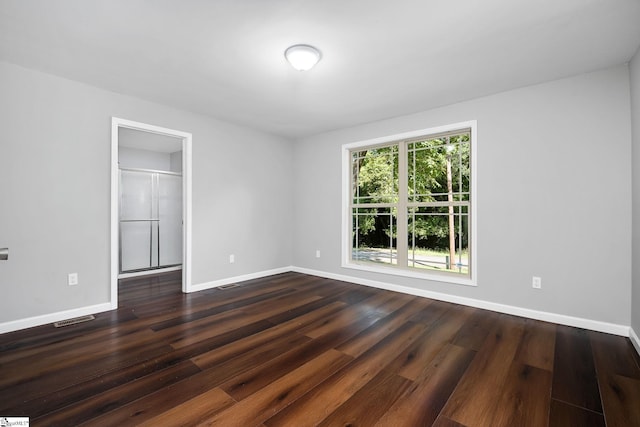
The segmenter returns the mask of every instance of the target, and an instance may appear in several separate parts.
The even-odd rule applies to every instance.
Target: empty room
[[[5,426],[431,426],[447,427],[542,426],[640,426],[640,4],[637,0],[491,1],[239,0],[0,0],[0,425]]]

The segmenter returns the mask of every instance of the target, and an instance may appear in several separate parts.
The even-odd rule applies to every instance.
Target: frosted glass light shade
[[[320,51],[312,46],[300,44],[289,47],[285,52],[285,56],[287,60],[296,70],[303,71],[309,70],[317,64],[321,57]]]

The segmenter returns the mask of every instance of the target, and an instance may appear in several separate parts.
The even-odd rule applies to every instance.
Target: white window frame
[[[342,145],[342,263],[342,267],[357,270],[443,282],[472,286],[477,286],[477,269],[478,265],[477,236],[477,151],[478,144],[477,131],[477,120],[472,120],[442,126],[419,130],[356,142]],[[365,147],[380,146],[391,143],[430,136],[465,129],[470,129],[470,167],[471,171],[470,196],[471,205],[469,210],[470,216],[470,258],[469,275],[462,276],[449,273],[440,273],[430,270],[419,270],[408,267],[370,265],[353,262],[351,258],[352,250],[351,176],[351,152]]]

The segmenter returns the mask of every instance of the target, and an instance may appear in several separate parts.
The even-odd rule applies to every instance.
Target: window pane
[[[354,204],[371,203],[396,203],[398,199],[398,145],[393,146],[374,148],[368,150],[355,152],[352,153],[352,191]]]
[[[469,134],[462,134],[411,142],[407,144],[408,198],[408,202],[459,201],[469,201],[470,153]]]
[[[358,209],[353,209],[352,240],[352,260],[361,263],[380,263],[390,265],[397,265],[397,259],[396,241],[397,225],[397,220],[394,208],[360,208]]]
[[[408,265],[412,268],[426,269],[459,273],[469,275],[469,231],[468,210],[466,206],[444,207],[409,208],[408,213]]]

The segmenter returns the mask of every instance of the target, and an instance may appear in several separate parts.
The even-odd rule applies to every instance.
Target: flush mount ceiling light
[[[309,70],[317,64],[321,57],[320,51],[314,47],[309,45],[300,44],[289,47],[285,52],[285,56],[287,60],[296,70],[303,71]]]

